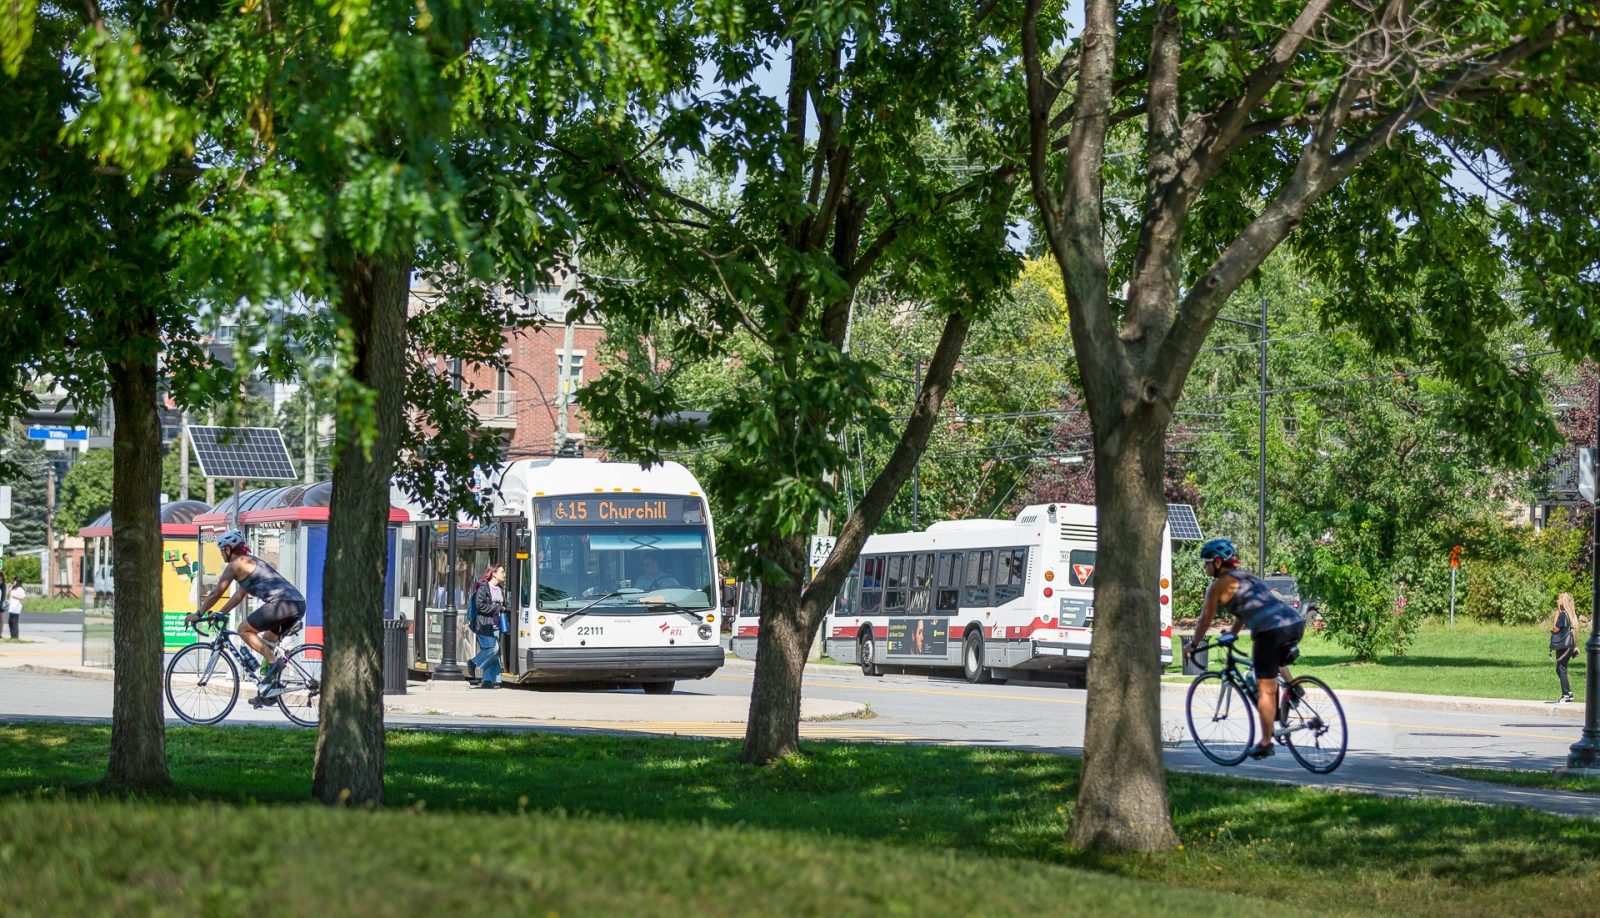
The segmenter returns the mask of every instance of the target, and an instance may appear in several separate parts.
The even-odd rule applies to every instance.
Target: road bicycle
[[[227,617],[219,612],[201,618],[190,627],[203,638],[208,636],[202,628],[208,625],[215,629],[211,639],[194,643],[173,655],[165,671],[165,693],[171,709],[185,722],[199,726],[219,723],[234,709],[240,695],[241,671],[250,675],[245,678],[258,683],[254,659],[236,640],[238,633],[226,627]],[[275,703],[287,718],[298,725],[315,727],[318,723],[324,648],[318,644],[304,643],[287,652],[277,683],[286,689],[273,699],[252,698],[249,703],[258,709]],[[298,624],[279,639],[285,640],[300,629]]]
[[[1235,652],[1235,635],[1225,635],[1193,649],[1197,652],[1220,646],[1227,651],[1223,669],[1204,672],[1192,682],[1187,696],[1186,713],[1190,732],[1198,749],[1218,765],[1235,766],[1244,761],[1254,747],[1259,720],[1257,704],[1258,683],[1249,659]],[[1301,676],[1286,682],[1280,674],[1278,717],[1273,733],[1275,741],[1287,747],[1301,765],[1315,774],[1329,774],[1342,764],[1348,744],[1347,723],[1341,705],[1332,690],[1316,676]],[[1298,653],[1297,647],[1290,652],[1290,663]]]

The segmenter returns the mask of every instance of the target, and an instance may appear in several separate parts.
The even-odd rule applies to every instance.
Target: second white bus
[[[979,519],[935,523],[925,531],[870,536],[827,625],[824,650],[835,660],[858,664],[870,676],[884,669],[961,668],[969,682],[986,682],[1052,671],[1081,675],[1091,653],[1097,538],[1096,507],[1076,504],[1026,506],[1014,520]],[[1160,602],[1160,633],[1152,635],[1152,649],[1164,666],[1171,663],[1171,530],[1164,526],[1159,579],[1150,594]]]

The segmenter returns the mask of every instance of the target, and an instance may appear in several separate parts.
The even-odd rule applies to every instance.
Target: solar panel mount
[[[203,476],[209,479],[298,480],[280,429],[257,427],[234,428],[210,426],[189,426],[189,439]]]
[[[1203,541],[1204,537],[1193,506],[1186,504],[1167,504],[1167,514],[1171,537],[1175,541]]]

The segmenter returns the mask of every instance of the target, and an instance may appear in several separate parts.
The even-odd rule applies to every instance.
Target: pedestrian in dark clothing
[[[475,585],[475,610],[469,621],[469,628],[477,637],[479,652],[471,661],[481,675],[479,689],[498,689],[501,673],[499,637],[500,619],[505,609],[503,588],[506,574],[503,566],[493,565]]]
[[[1576,628],[1579,622],[1574,610],[1574,596],[1563,591],[1558,597],[1555,610],[1550,623],[1550,648],[1555,656],[1557,674],[1560,682],[1561,694],[1556,703],[1571,703],[1573,698],[1568,675],[1568,664],[1577,652]]]

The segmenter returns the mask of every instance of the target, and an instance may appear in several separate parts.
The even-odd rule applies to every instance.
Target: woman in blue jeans
[[[470,630],[476,635],[479,652],[471,661],[482,676],[478,687],[482,689],[493,689],[498,687],[501,675],[500,652],[498,634],[500,618],[505,608],[503,588],[506,576],[504,566],[494,564],[475,585],[476,612],[469,624]]]

